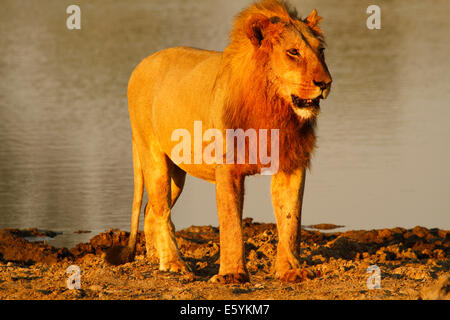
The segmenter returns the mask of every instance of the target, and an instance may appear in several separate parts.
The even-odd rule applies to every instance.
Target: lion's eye
[[[287,50],[287,53],[288,55],[298,57],[300,54],[298,49],[289,49],[291,50]]]

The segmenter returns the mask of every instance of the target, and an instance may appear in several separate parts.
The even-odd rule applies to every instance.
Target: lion
[[[176,144],[171,134],[180,127],[193,133],[193,122],[201,121],[204,129],[214,128],[223,132],[230,128],[279,129],[279,169],[271,177],[271,194],[279,238],[274,274],[282,281],[297,282],[305,279],[305,271],[300,268],[299,251],[302,201],[306,174],[315,144],[316,119],[320,112],[320,101],[329,95],[332,79],[324,59],[324,38],[318,23],[321,19],[315,9],[305,20],[298,17],[297,12],[284,1],[274,0],[262,0],[251,5],[240,13],[235,19],[228,46],[221,52],[182,47],[165,49],[145,58],[134,70],[129,81],[128,92],[129,112],[132,130],[132,149],[134,172],[134,194],[131,219],[131,231],[127,247],[114,247],[107,255],[107,262],[124,263],[134,259],[142,197],[145,188],[149,199],[145,212],[144,227],[147,255],[159,257],[159,269],[163,271],[192,273],[191,269],[183,260],[176,242],[174,225],[171,220],[171,210],[183,189],[186,173],[215,184],[220,236],[220,265],[218,273],[209,280],[220,283],[240,283],[250,281],[245,261],[242,221],[245,176],[261,173],[262,163],[177,163],[170,156]]]

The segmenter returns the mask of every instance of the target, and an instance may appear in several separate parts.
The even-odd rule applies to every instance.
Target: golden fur
[[[144,186],[150,199],[145,211],[145,230],[147,254],[158,256],[161,270],[189,272],[189,268],[182,259],[175,240],[174,227],[170,219],[171,210],[182,190],[186,173],[214,183],[216,187],[216,197],[220,228],[220,273],[211,279],[217,282],[242,282],[248,280],[242,235],[242,214],[245,176],[260,172],[261,164],[201,164],[175,163],[170,154],[176,143],[171,136],[174,130],[183,128],[193,133],[193,121],[202,121],[203,129],[217,129],[223,132],[227,129],[280,129],[280,170],[272,176],[271,192],[279,236],[275,271],[282,281],[298,281],[305,278],[298,259],[301,209],[305,175],[315,143],[314,130],[319,109],[318,101],[329,94],[331,78],[323,57],[323,37],[318,25],[320,19],[315,10],[303,21],[285,2],[274,0],[261,0],[241,12],[234,22],[229,44],[223,53],[182,47],[163,50],[143,60],[134,71],[129,81],[128,96],[132,135],[135,189],[132,212],[132,224],[128,248],[114,248],[107,254],[107,260],[113,263],[122,263],[133,259]]]

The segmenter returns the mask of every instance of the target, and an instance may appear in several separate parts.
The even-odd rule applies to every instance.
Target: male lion
[[[223,53],[184,47],[171,48],[158,52],[143,60],[132,73],[128,88],[129,111],[132,128],[132,143],[135,187],[131,223],[131,230],[128,247],[112,249],[106,257],[110,262],[121,263],[133,260],[144,186],[150,200],[145,210],[145,232],[147,255],[155,249],[160,263],[160,270],[179,272],[190,271],[179,253],[170,216],[171,210],[182,190],[187,173],[215,184],[220,233],[220,270],[211,280],[219,283],[244,282],[249,280],[246,268],[242,230],[242,214],[245,176],[261,172],[262,164],[190,163],[177,163],[170,157],[176,142],[171,139],[175,129],[184,128],[193,133],[194,121],[201,121],[204,129],[214,128],[223,132],[230,128],[279,129],[279,171],[272,176],[271,191],[279,238],[275,268],[277,277],[282,281],[302,281],[305,273],[300,269],[299,246],[301,211],[305,175],[315,143],[315,128],[320,99],[325,99],[329,93],[332,80],[324,60],[324,40],[318,25],[320,18],[315,10],[303,21],[285,2],[274,0],[263,0],[252,5],[240,13],[235,20],[229,43]]]

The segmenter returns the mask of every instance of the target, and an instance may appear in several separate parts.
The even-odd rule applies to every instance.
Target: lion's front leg
[[[242,216],[244,189],[244,176],[233,172],[233,167],[228,165],[221,165],[216,168],[216,195],[220,232],[220,264],[219,273],[211,279],[212,282],[225,283],[247,282],[249,279],[247,270],[245,266],[244,246],[242,228]]]
[[[302,281],[309,276],[305,271],[300,269],[299,253],[300,245],[301,217],[302,201],[305,182],[305,169],[301,168],[289,174],[281,171],[272,177],[271,192],[273,205],[277,222],[277,227],[279,239],[275,267],[276,275],[281,281],[294,282]]]

